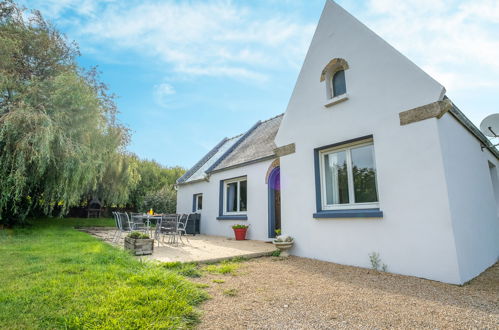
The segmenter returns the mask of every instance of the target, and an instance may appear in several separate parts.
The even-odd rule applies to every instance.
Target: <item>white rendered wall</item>
[[[250,228],[248,229],[247,238],[255,240],[269,240],[268,235],[268,189],[265,179],[266,173],[272,161],[265,161],[242,167],[216,173],[210,176],[210,182],[205,182],[180,185],[177,194],[177,213],[188,213],[192,212],[192,195],[198,193],[203,193],[203,209],[201,212],[201,233],[203,234],[230,237],[235,237],[231,226],[235,224],[249,224]],[[219,198],[220,180],[235,178],[242,176],[247,176],[247,214],[248,220],[217,220],[219,213]]]
[[[461,279],[462,284],[478,275],[497,261],[499,257],[499,222],[497,204],[489,168],[489,162],[496,166],[495,171],[499,165],[497,159],[487,150],[482,151],[480,142],[473,136],[450,114],[446,114],[438,122],[450,203],[453,227]]]
[[[461,283],[457,260],[442,156],[436,119],[431,119],[404,126],[399,125],[399,112],[440,100],[444,92],[443,87],[333,2],[328,0],[298,79],[276,139],[277,146],[296,143],[296,153],[281,158],[281,195],[283,232],[295,237],[295,246],[291,252],[296,255],[363,267],[370,267],[369,254],[377,251],[390,272],[405,274],[453,283]],[[380,209],[385,213],[383,219],[314,219],[312,215],[316,210],[314,174],[314,148],[336,143],[370,134],[374,136]],[[319,81],[322,69],[332,58],[344,58],[351,67],[345,71],[349,100],[325,109],[326,97],[325,83]]]

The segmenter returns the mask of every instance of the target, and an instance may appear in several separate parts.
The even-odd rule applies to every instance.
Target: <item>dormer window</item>
[[[346,94],[345,70],[341,70],[336,72],[333,76],[332,81],[332,92],[333,90],[332,96],[335,97],[345,94]]]
[[[328,107],[348,99],[346,84],[345,72],[349,67],[348,63],[343,59],[339,58],[335,58],[328,63],[325,67],[322,72],[320,81],[322,82],[325,81],[326,93],[326,101],[325,106]]]

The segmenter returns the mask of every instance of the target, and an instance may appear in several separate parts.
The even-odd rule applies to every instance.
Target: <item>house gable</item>
[[[319,132],[338,128],[340,131],[352,125],[363,125],[358,123],[360,117],[366,124],[371,120],[379,120],[389,115],[393,121],[397,121],[399,112],[441,100],[446,90],[442,86],[417,66],[334,2],[327,0],[322,14],[297,81],[276,139],[276,145],[280,146],[295,142],[296,128]],[[324,72],[334,59],[348,63],[345,73],[348,100],[327,108],[327,83]]]

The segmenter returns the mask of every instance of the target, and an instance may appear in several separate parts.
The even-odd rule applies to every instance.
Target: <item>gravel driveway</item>
[[[417,278],[377,272],[370,270],[296,257],[282,258],[266,257],[243,262],[236,275],[205,275],[196,281],[210,285],[208,290],[212,298],[201,306],[203,313],[200,329],[240,329],[244,328],[259,329],[263,328],[272,329],[381,328],[476,328],[499,329],[499,265],[497,264],[472,282],[461,287]]]

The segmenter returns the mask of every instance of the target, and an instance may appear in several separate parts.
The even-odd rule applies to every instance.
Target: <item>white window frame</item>
[[[245,211],[240,211],[240,184],[242,181],[246,181],[246,189],[248,189],[247,180],[248,182],[247,177],[240,177],[236,178],[227,180],[224,180],[223,189],[223,215],[243,215],[247,214],[247,210]],[[227,186],[232,183],[237,183],[237,211],[233,212],[228,212],[227,209]],[[248,190],[246,193],[246,209],[248,209],[247,201],[248,199]]]
[[[198,198],[200,197],[203,198],[203,194],[201,193],[197,194],[195,194],[195,212],[199,212],[202,211],[202,207],[200,210],[199,206],[199,202]]]
[[[321,202],[323,210],[361,209],[379,208],[379,193],[378,196],[378,202],[358,203],[353,202],[355,199],[352,164],[351,159],[351,149],[364,146],[371,145],[373,146],[373,161],[374,169],[376,169],[376,164],[374,148],[374,144],[372,139],[368,139],[347,144],[320,151],[319,155],[321,192]],[[326,155],[342,151],[346,151],[347,170],[349,199],[349,204],[335,204],[333,205],[327,204],[325,172],[324,163],[324,159]],[[378,185],[377,170],[376,173],[375,181],[376,187],[376,191],[379,192]]]

